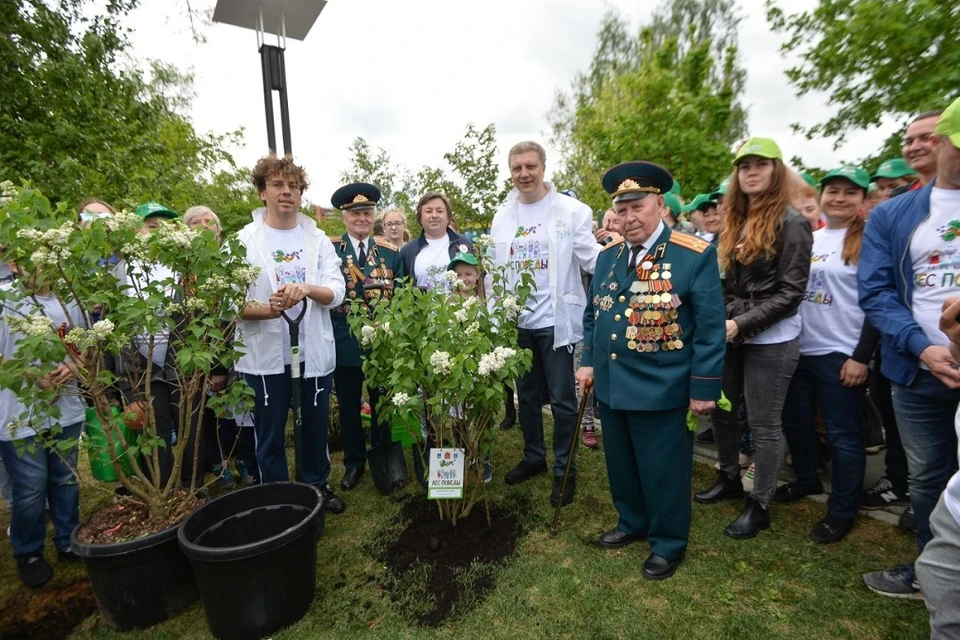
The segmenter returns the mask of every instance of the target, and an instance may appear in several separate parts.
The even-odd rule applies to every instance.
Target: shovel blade
[[[378,445],[370,449],[368,453],[368,462],[373,482],[378,491],[385,495],[391,495],[405,486],[407,477],[407,463],[401,443],[389,441]]]

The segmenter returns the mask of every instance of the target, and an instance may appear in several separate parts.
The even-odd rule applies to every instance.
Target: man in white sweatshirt
[[[572,502],[575,490],[576,466],[571,467],[571,476],[564,495],[560,495],[561,479],[564,472],[576,422],[577,395],[573,372],[574,345],[583,340],[583,316],[586,300],[580,272],[593,273],[599,247],[592,233],[592,212],[588,206],[557,191],[552,184],[545,182],[545,151],[539,143],[527,141],[516,144],[507,155],[514,187],[494,217],[491,230],[494,243],[490,250],[494,265],[507,267],[508,277],[515,283],[522,272],[531,272],[536,286],[519,318],[519,346],[533,351],[533,368],[518,381],[519,417],[524,439],[523,459],[505,477],[507,484],[516,485],[548,470],[540,396],[542,388],[547,390],[554,419],[554,476],[551,504]]]
[[[235,367],[255,392],[254,423],[257,461],[262,482],[286,481],[288,477],[284,435],[291,399],[291,350],[288,326],[281,313],[287,309],[294,318],[302,302],[307,305],[299,330],[302,423],[302,477],[295,479],[317,486],[323,495],[325,509],[333,514],[345,510],[344,502],[329,488],[330,462],[327,446],[329,396],[335,361],[335,349],[330,310],[343,302],[345,290],[339,259],[330,241],[314,221],[300,213],[301,196],[307,185],[305,172],[290,159],[268,156],[259,161],[253,171],[253,181],[266,210],[255,212],[253,220],[237,236],[247,250],[247,261],[261,270],[249,293],[250,303],[243,309],[237,331],[245,351]]]

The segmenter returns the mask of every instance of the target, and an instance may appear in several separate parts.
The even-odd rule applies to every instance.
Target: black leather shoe
[[[522,459],[514,469],[508,472],[505,476],[505,480],[506,484],[511,485],[519,484],[535,476],[547,472],[547,466],[546,461],[537,465],[532,464]]]
[[[670,560],[662,557],[652,552],[643,564],[642,572],[644,577],[650,580],[663,580],[669,578],[674,574],[682,559]]]
[[[646,536],[641,534],[628,534],[616,528],[614,528],[600,535],[598,541],[601,546],[610,549],[619,549],[633,542],[646,540]]]
[[[739,475],[731,478],[723,471],[718,471],[718,481],[710,488],[694,495],[694,499],[699,503],[706,504],[713,503],[729,499],[738,499],[743,497],[744,493],[742,481]]]
[[[342,489],[347,490],[351,490],[356,487],[365,469],[361,468],[355,468],[347,469],[344,474],[340,484]]]
[[[323,497],[323,507],[326,512],[333,514],[339,514],[345,512],[345,504],[341,498],[335,494],[331,488],[328,485],[320,488],[320,491]]]
[[[777,502],[786,503],[792,502],[809,495],[818,495],[824,492],[822,484],[818,482],[815,485],[805,484],[796,481],[779,486],[774,493],[774,498]]]
[[[740,516],[727,526],[724,531],[725,535],[738,539],[747,539],[756,536],[759,531],[770,527],[770,521],[769,510],[762,507],[758,501],[748,495],[746,499],[745,507]]]
[[[570,505],[573,502],[576,485],[576,476],[569,476],[563,495],[562,506]],[[563,480],[562,476],[555,476],[550,500],[553,507],[557,507],[560,500],[560,496]]]

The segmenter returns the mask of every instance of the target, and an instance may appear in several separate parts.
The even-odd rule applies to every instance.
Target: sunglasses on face
[[[81,222],[86,223],[90,223],[94,221],[94,220],[108,218],[111,214],[104,212],[95,213],[93,212],[84,211],[80,213],[80,218]]]

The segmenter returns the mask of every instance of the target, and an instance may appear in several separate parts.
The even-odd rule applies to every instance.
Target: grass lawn
[[[608,491],[602,452],[581,451],[576,503],[564,509],[558,537],[548,534],[553,511],[549,504],[550,478],[546,474],[518,487],[506,487],[502,475],[519,460],[523,437],[516,428],[502,433],[493,455],[495,477],[489,491],[507,509],[528,504],[519,516],[523,529],[515,559],[495,572],[496,583],[480,604],[454,615],[438,629],[416,627],[386,590],[387,570],[377,559],[379,534],[402,506],[377,494],[367,473],[356,490],[343,493],[348,506],[345,514],[327,517],[327,529],[318,549],[318,587],[313,607],[300,623],[273,636],[277,639],[322,638],[406,638],[459,637],[529,639],[552,638],[881,638],[900,639],[929,637],[927,612],[921,601],[903,601],[874,595],[864,587],[859,574],[911,559],[916,550],[914,539],[890,525],[864,517],[842,543],[825,547],[808,542],[805,534],[822,514],[823,506],[810,501],[774,508],[772,529],[747,542],[726,538],[721,529],[739,513],[740,503],[705,506],[694,503],[692,536],[686,559],[672,579],[656,584],[643,579],[640,568],[650,549],[642,542],[614,552],[593,545],[594,538],[617,522]],[[103,627],[95,614],[76,627],[73,638],[209,638],[200,604],[174,619],[143,632],[117,634]],[[0,557],[0,611],[21,604],[24,596],[7,543]],[[54,567],[56,576],[50,586],[66,585],[84,577],[82,566]],[[713,469],[696,464],[694,486],[701,489],[714,479]],[[84,489],[84,513],[89,513],[99,498],[91,489]],[[331,484],[337,487],[342,473],[341,456],[335,455]],[[9,514],[1,514],[0,523],[5,529]],[[51,543],[46,558],[55,557]]]

